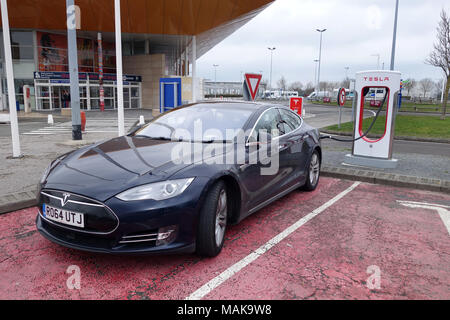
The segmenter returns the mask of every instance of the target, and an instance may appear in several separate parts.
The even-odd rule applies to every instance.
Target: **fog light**
[[[158,237],[156,242],[156,246],[159,246],[168,244],[174,241],[177,235],[177,233],[178,227],[174,225],[166,227],[160,228],[159,227],[158,233]]]

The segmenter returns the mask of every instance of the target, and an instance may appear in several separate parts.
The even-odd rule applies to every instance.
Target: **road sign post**
[[[338,107],[339,113],[339,115],[338,128],[341,129],[342,111],[342,107],[343,108],[346,102],[346,92],[345,88],[341,88],[339,89],[338,98],[337,98],[339,109]]]

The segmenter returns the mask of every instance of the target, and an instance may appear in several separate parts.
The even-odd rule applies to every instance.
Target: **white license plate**
[[[81,228],[84,228],[84,214],[57,208],[44,204],[43,207],[43,214],[46,219],[64,224]]]

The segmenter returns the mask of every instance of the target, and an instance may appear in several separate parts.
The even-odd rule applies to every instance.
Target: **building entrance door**
[[[52,94],[51,92],[52,101],[52,105],[54,109],[61,109],[62,105],[62,93],[63,91],[61,87],[59,87],[53,86],[52,88],[51,86]]]

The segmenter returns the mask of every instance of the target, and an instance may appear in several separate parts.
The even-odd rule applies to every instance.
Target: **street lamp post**
[[[348,78],[348,72],[350,68],[348,67],[344,67],[344,68],[346,71],[345,76],[345,80],[349,79]]]
[[[323,32],[327,31],[327,29],[321,29],[323,30],[317,29],[316,29],[320,34],[320,41],[319,58],[318,70],[317,83],[317,91],[319,94],[320,90],[320,79],[321,63],[322,45],[322,40]]]
[[[268,50],[270,50],[271,54],[271,58],[270,71],[270,89],[272,89],[272,76],[273,60],[273,51],[277,50],[276,49],[276,47],[269,47]]]
[[[219,67],[219,65],[217,64],[213,64],[213,66],[215,70],[215,88],[216,86],[215,91],[215,97],[217,97],[217,67]]]
[[[390,70],[394,70],[395,64],[395,54],[396,46],[397,28],[398,16],[399,0],[396,0],[395,19],[394,24],[393,39],[391,55],[391,63]]]
[[[314,62],[315,62],[314,75],[314,84],[317,85],[317,69],[319,60],[317,59],[315,59]]]

